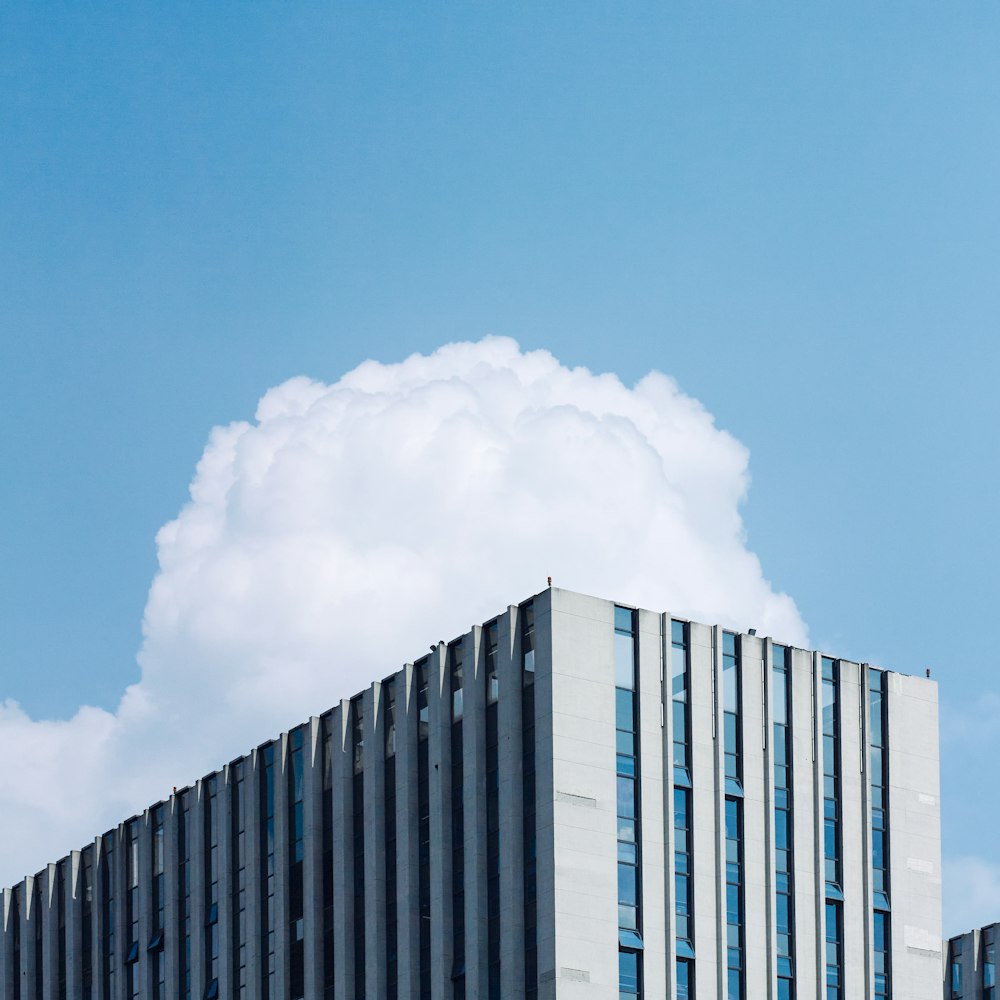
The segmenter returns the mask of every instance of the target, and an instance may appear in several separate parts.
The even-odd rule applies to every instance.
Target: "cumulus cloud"
[[[89,841],[94,834],[263,740],[417,657],[432,642],[453,637],[543,587],[547,573],[561,586],[741,628],[750,624],[789,643],[806,644],[806,630],[791,598],[772,589],[746,542],[739,508],[748,487],[748,452],[670,378],[654,371],[629,388],[615,376],[564,367],[547,351],[523,352],[510,339],[454,344],[390,365],[367,361],[332,385],[297,377],[265,393],[253,420],[213,429],[191,484],[189,503],[157,535],[159,566],[145,609],[140,681],[126,691],[115,713],[84,707],[70,721],[33,721],[13,702],[0,707],[0,754],[22,766],[0,772],[0,813],[19,818],[0,827],[0,882],[6,883]]]

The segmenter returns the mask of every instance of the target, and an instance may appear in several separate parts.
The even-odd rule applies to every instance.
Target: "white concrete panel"
[[[935,946],[941,939],[941,865],[937,685],[931,680],[888,674],[888,701],[890,877],[892,911],[893,975],[894,993],[923,1000],[939,996],[935,978],[942,958]]]
[[[552,802],[552,828],[554,861],[555,977],[558,998],[594,998],[614,995],[618,987],[618,942],[616,800],[615,783],[614,604],[555,591],[551,593]],[[566,742],[591,742],[604,753],[602,767],[594,756],[586,762],[576,762]]]

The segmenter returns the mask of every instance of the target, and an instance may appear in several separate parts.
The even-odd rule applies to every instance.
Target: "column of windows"
[[[66,863],[65,859],[58,862],[56,870],[57,918],[58,938],[57,961],[57,995],[60,1000],[66,1000],[67,994],[66,939]]]
[[[176,797],[177,815],[178,855],[179,860],[178,873],[178,895],[181,902],[178,915],[179,923],[179,931],[178,938],[181,944],[179,951],[178,976],[179,996],[187,1000],[191,997],[191,833],[189,802],[191,797],[189,790],[185,790]]]
[[[82,903],[81,930],[82,950],[81,973],[83,1000],[93,1000],[93,964],[92,960],[93,932],[94,881],[93,872],[93,846],[86,846],[81,854]]]
[[[335,989],[334,891],[333,844],[333,737],[334,718],[330,712],[322,717],[322,757],[323,791],[322,795],[323,881],[323,1000],[333,1000]]]
[[[885,693],[885,673],[871,667],[868,672],[869,688],[869,770],[871,786],[873,901],[873,935],[875,998],[885,1000],[891,995],[890,919],[888,853],[889,844],[888,807],[887,707]]]
[[[839,752],[840,724],[839,687],[836,661],[828,657],[821,657],[824,788],[824,849],[826,908],[826,1000],[842,1000],[843,934],[843,920],[841,878],[840,779]]]
[[[949,975],[947,985],[949,989],[948,996],[953,1000],[961,1000],[963,994],[962,969],[963,939],[959,938],[951,940],[949,951]]]
[[[774,813],[775,845],[778,1000],[795,1000],[795,985],[793,961],[794,947],[794,902],[793,830],[792,817],[793,799],[791,733],[789,723],[791,712],[790,665],[790,651],[787,647],[775,644],[772,648],[771,712],[773,729],[772,750],[774,770]]]
[[[727,968],[727,1000],[744,1000],[745,982],[743,966],[744,938],[742,756],[740,746],[741,724],[741,666],[739,645],[735,633],[723,632],[723,720],[725,781]]]
[[[638,716],[634,622],[634,611],[616,606],[614,637],[616,720],[617,843],[619,954],[619,996],[623,999],[640,997],[642,992],[642,956],[640,822]]]
[[[429,751],[428,742],[429,720],[428,685],[428,665],[426,659],[416,665],[417,678],[418,732],[417,764],[418,780],[418,888],[419,930],[419,988],[420,1000],[431,1000],[430,909],[430,829],[429,806]]]
[[[232,933],[231,938],[235,993],[237,1000],[245,1000],[248,991],[247,972],[247,916],[246,912],[247,898],[247,833],[246,760],[241,758],[230,766],[231,804],[231,851],[234,889],[231,900],[232,911],[231,920]]]
[[[386,932],[386,980],[387,1000],[398,1000],[398,912],[397,889],[397,834],[396,811],[396,707],[395,684],[393,680],[387,680],[382,686],[384,727],[383,732],[384,754],[385,890]]]
[[[289,926],[288,930],[289,964],[289,984],[290,996],[295,1000],[304,996],[305,989],[304,934],[304,814],[303,809],[304,727],[300,727],[289,733],[289,758],[287,808],[289,855]]]
[[[105,946],[102,953],[104,980],[104,1000],[111,1000],[115,995],[114,986],[115,978],[115,907],[114,832],[109,832],[103,836],[102,887],[103,925],[105,929]]]
[[[151,876],[151,910],[153,931],[147,948],[152,964],[151,979],[155,997],[159,1000],[166,1000],[165,962],[163,953],[164,941],[166,883],[164,847],[164,807],[161,803],[152,810],[152,844],[150,872]]]
[[[360,696],[351,701],[352,723],[353,778],[352,824],[353,830],[353,873],[354,989],[355,1000],[364,1000],[366,987],[365,883],[364,784],[364,727],[363,704]]]
[[[841,980],[841,967],[843,920],[843,912],[840,903],[827,899],[825,906],[826,966],[826,1000],[842,1000]]]
[[[204,974],[205,978],[204,995],[205,1000],[215,1000],[218,996],[219,962],[219,929],[218,925],[219,903],[219,883],[220,831],[217,776],[213,774],[203,779],[204,811],[205,894],[204,898],[206,919],[204,956],[205,964]]]
[[[465,1000],[465,907],[464,884],[465,873],[464,840],[463,720],[464,708],[462,648],[460,641],[449,647],[451,702],[451,776],[452,864],[451,868],[453,965],[452,972],[453,1000]]]
[[[260,853],[261,919],[260,938],[261,962],[261,1000],[280,1000],[276,991],[275,948],[275,838],[274,815],[275,792],[274,787],[274,743],[269,743],[260,749],[259,756],[262,765],[259,770],[260,822]]]
[[[537,910],[535,758],[535,660],[533,604],[529,603],[521,607],[522,713],[522,776],[523,832],[524,950],[525,1000],[536,1000],[538,988],[537,951]]]
[[[10,916],[12,929],[13,983],[13,1000],[21,1000],[21,977],[20,973],[21,959],[21,886],[13,886],[12,893],[11,912]]]
[[[42,888],[42,880],[36,876],[34,881],[32,919],[34,930],[34,990],[35,1000],[43,1000],[43,976],[44,972],[43,949]]]
[[[140,911],[138,903],[139,869],[139,820],[132,820],[127,823],[125,831],[126,842],[125,846],[126,878],[125,907],[125,925],[128,930],[128,943],[125,961],[126,997],[136,1000],[139,996],[141,987],[139,971],[139,936],[138,932]]]
[[[498,624],[494,622],[485,627],[486,647],[486,715],[485,738],[486,766],[487,852],[487,926],[488,1000],[500,1000],[500,977],[501,949],[500,923],[499,774],[498,709],[499,685],[497,671],[498,647]]]
[[[994,931],[990,929],[983,932],[981,944],[982,954],[982,1000],[996,1000],[996,965]]]
[[[688,699],[690,676],[687,623],[674,620],[671,624],[671,703],[673,740],[674,810],[674,900],[676,940],[675,976],[677,1000],[694,1000],[694,972],[693,897],[691,881],[691,834],[692,796],[690,758],[690,717]]]

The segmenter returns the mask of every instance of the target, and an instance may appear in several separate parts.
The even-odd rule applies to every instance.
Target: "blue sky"
[[[994,4],[688,5],[287,5],[80,5],[8,4],[0,18],[0,463],[0,691],[37,717],[68,717],[81,702],[111,708],[139,674],[135,660],[147,591],[156,569],[155,531],[178,512],[211,426],[251,417],[262,392],[297,373],[331,381],[367,358],[389,361],[493,332],[631,383],[654,367],[671,375],[750,450],[753,482],[744,512],[749,542],[774,586],[793,595],[818,647],[916,674],[929,665],[942,686],[945,854],[1000,863],[993,844],[1000,806],[979,791],[976,767],[1000,748],[1000,693],[988,635],[996,609],[1000,259],[1000,10]]]

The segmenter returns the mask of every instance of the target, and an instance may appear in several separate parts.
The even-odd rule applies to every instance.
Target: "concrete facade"
[[[775,743],[772,640],[713,627],[550,588],[311,720],[173,795],[0,895],[0,1000],[132,1000],[136,997],[344,1000],[507,1000],[612,1000],[617,997],[783,999],[844,1000],[886,996],[922,1000],[941,996],[940,863],[936,685],[796,648],[788,651],[790,928],[784,928],[776,903],[783,836],[776,829]],[[883,875],[873,869],[873,782],[869,707],[876,682],[884,703],[887,848]],[[687,758],[678,769],[672,691],[679,657],[685,657]],[[731,728],[723,669],[738,663],[738,726]],[[835,829],[823,821],[834,786],[824,775],[826,746],[836,755]],[[823,704],[836,685],[836,740],[825,742]],[[677,803],[689,802],[687,853],[679,852]],[[137,836],[137,887],[130,893],[127,847]],[[462,660],[462,695],[457,702],[450,677],[455,656]],[[622,757],[622,704],[633,706],[624,738],[634,753]],[[888,928],[888,960],[876,956],[878,928]],[[496,730],[494,774],[486,764],[489,726]],[[156,825],[162,822],[162,876],[157,883]],[[690,877],[691,903],[681,910],[679,879]],[[633,671],[622,699],[621,649]],[[839,875],[830,881],[829,844],[835,841]],[[387,849],[387,808],[395,819],[394,851]],[[218,814],[216,844],[205,814],[212,807]],[[830,952],[831,912],[842,932]],[[831,960],[841,984],[830,993]],[[464,937],[455,931],[464,904]],[[239,773],[243,799],[232,794]],[[726,770],[738,760],[738,781]],[[205,804],[214,779],[214,807]]]

